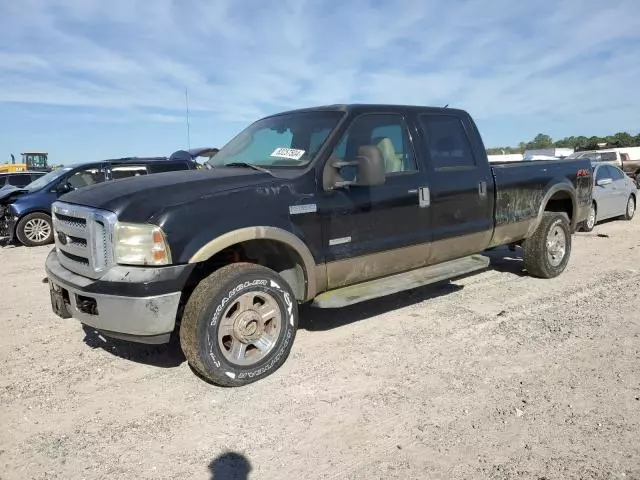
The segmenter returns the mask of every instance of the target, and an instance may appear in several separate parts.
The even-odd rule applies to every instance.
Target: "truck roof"
[[[277,113],[269,116],[274,116],[297,113],[320,111],[335,111],[361,113],[372,112],[395,111],[418,111],[430,113],[441,113],[445,112],[462,113],[466,113],[464,110],[446,107],[441,107],[397,104],[377,104],[352,103],[348,104],[334,104],[311,107],[296,109]]]

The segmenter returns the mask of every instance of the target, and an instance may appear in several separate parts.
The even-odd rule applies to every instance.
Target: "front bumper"
[[[6,213],[0,216],[0,237],[9,237],[9,242],[13,242],[14,232],[15,232],[16,218]]]
[[[102,278],[95,280],[78,275],[68,270],[59,263],[55,249],[47,257],[45,267],[50,287],[52,308],[57,315],[63,318],[74,317],[84,324],[94,328],[107,336],[144,343],[167,343],[175,327],[182,290],[194,265],[183,265],[155,268],[114,266]]]

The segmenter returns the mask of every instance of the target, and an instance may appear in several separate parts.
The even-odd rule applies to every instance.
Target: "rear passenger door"
[[[626,211],[627,201],[628,197],[627,178],[625,174],[618,168],[611,166],[607,166],[609,173],[609,175],[612,179],[614,187],[615,204],[613,206],[614,210],[613,215],[623,215]]]
[[[485,249],[489,244],[493,231],[494,222],[493,217],[494,189],[493,179],[486,155],[477,159],[473,152],[483,149],[481,141],[472,140],[478,138],[477,131],[472,123],[454,114],[423,113],[418,115],[422,147],[429,164],[428,177],[430,189],[431,204],[429,208],[431,213],[430,222],[433,240],[431,251],[430,263],[434,264],[468,255]]]
[[[601,220],[609,218],[615,214],[616,194],[616,189],[609,170],[609,166],[605,164],[601,164],[597,168],[595,175],[595,183],[593,196],[596,201],[597,207],[597,216],[598,220]],[[611,182],[601,185],[597,183],[604,180],[611,180]]]

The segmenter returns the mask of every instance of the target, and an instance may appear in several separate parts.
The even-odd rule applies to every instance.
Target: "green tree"
[[[548,135],[540,133],[530,142],[526,144],[527,149],[531,150],[532,149],[540,149],[549,148],[553,146],[553,142],[552,138]]]
[[[617,132],[612,138],[611,143],[618,147],[633,147],[636,140],[633,136],[626,132]]]

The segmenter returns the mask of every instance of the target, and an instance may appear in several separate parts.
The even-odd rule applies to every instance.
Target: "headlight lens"
[[[125,265],[165,265],[170,264],[171,260],[170,251],[164,234],[161,228],[154,225],[142,224],[117,223],[115,230],[115,258],[117,263]]]

